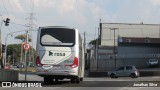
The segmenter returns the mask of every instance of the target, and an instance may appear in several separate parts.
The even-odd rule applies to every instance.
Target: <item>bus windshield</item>
[[[73,29],[59,28],[43,28],[45,29],[41,29],[41,32],[40,39],[41,37],[40,41],[41,45],[46,46],[73,46],[75,43],[75,30]]]

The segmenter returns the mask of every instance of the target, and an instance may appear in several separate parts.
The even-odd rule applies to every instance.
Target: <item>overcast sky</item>
[[[28,22],[26,18],[30,17],[29,16],[29,14],[32,10],[34,13],[34,17],[37,19],[33,21],[37,28],[41,26],[68,26],[77,28],[83,36],[82,32],[86,32],[87,34],[87,42],[95,38],[95,31],[99,25],[100,17],[102,20],[102,22],[115,23],[139,23],[143,22],[145,24],[160,24],[160,0],[0,0],[0,20],[4,19],[7,17],[9,17],[13,23],[9,24],[11,25],[7,27],[5,27],[3,23],[2,30],[2,41],[4,42],[7,34],[15,31],[24,30],[28,28],[20,25],[15,25],[18,24],[26,25]],[[7,43],[15,43],[14,37],[8,37]],[[34,35],[34,38],[36,38],[36,35]],[[15,23],[17,24],[12,24]]]

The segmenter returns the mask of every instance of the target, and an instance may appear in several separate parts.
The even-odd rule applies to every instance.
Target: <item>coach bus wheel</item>
[[[80,83],[80,78],[78,77],[76,77],[76,83]]]
[[[49,84],[48,79],[48,77],[44,77],[44,84]]]
[[[44,79],[44,84],[52,84],[53,82],[53,78],[51,77],[45,76]]]
[[[73,78],[69,79],[71,80],[71,83],[75,83],[75,79]]]

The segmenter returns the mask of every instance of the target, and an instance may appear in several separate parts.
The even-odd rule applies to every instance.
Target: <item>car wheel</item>
[[[129,76],[132,78],[136,78],[136,77],[135,73],[133,73]]]
[[[48,82],[49,78],[48,77],[44,77],[44,83],[45,85],[49,84],[49,80]]]
[[[113,72],[110,76],[111,78],[115,78],[116,77],[114,73]]]

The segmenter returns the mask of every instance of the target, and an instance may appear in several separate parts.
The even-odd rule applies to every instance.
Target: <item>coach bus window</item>
[[[42,45],[46,45],[61,46],[73,46],[75,43],[75,30],[70,29],[56,28],[46,28],[41,30],[41,36],[40,34],[41,40],[40,44],[41,43]]]

